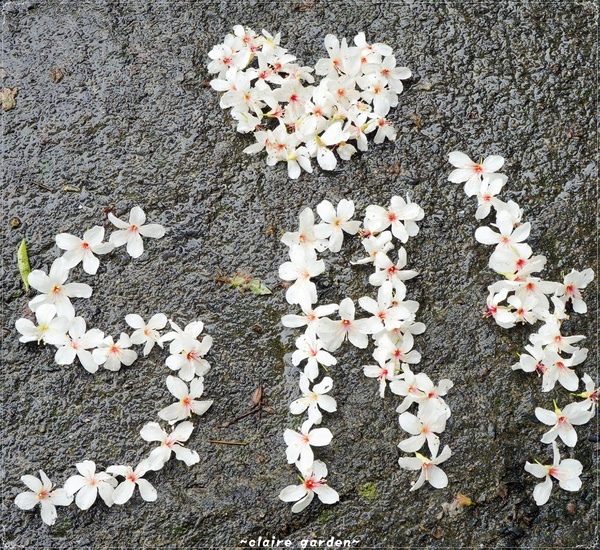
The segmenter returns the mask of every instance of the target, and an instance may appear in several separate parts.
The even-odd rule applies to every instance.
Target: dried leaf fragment
[[[256,295],[269,295],[273,292],[259,279],[252,279],[249,285],[249,288],[252,293]]]
[[[16,105],[15,97],[16,97],[18,90],[17,86],[14,88],[3,88],[0,94],[0,100],[3,111],[7,111],[13,109]]]

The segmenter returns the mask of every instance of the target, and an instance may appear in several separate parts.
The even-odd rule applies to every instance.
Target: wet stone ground
[[[472,156],[498,154],[507,157],[505,197],[518,201],[533,226],[530,244],[549,259],[543,276],[551,280],[595,264],[596,152],[596,7],[594,2],[341,2],[310,0],[292,2],[6,1],[2,8],[2,87],[18,88],[15,108],[3,113],[3,228],[2,537],[6,548],[217,548],[243,546],[240,541],[275,536],[299,544],[303,539],[356,539],[358,547],[562,547],[593,547],[597,536],[597,426],[592,422],[578,429],[580,442],[569,455],[583,462],[582,491],[570,494],[555,487],[549,504],[538,508],[531,497],[536,480],[522,469],[526,460],[551,461],[551,449],[538,441],[544,429],[532,414],[536,405],[551,409],[551,399],[570,400],[565,390],[542,395],[538,378],[509,370],[531,330],[504,330],[481,317],[487,288],[497,277],[486,267],[490,250],[475,242],[474,206],[459,186],[447,183],[447,153],[459,148]],[[316,503],[299,516],[276,497],[283,486],[297,481],[294,469],[286,464],[282,431],[299,421],[288,413],[288,403],[298,396],[297,371],[289,363],[295,334],[282,331],[278,317],[290,311],[276,272],[287,253],[279,238],[284,231],[295,229],[299,210],[324,200],[354,199],[360,216],[368,204],[385,204],[393,194],[408,194],[426,210],[420,234],[407,245],[409,266],[422,274],[408,284],[408,296],[421,302],[419,317],[429,329],[415,341],[425,360],[418,366],[435,379],[450,377],[456,384],[448,398],[453,414],[441,439],[455,454],[444,466],[451,482],[446,489],[407,492],[416,474],[398,469],[397,398],[379,399],[375,381],[365,381],[361,371],[370,354],[344,346],[331,373],[340,412],[325,418],[335,442],[319,454],[329,467],[329,479],[342,498],[334,507]],[[152,448],[138,437],[140,428],[171,400],[165,385],[165,354],[155,353],[118,372],[86,373],[79,365],[57,367],[52,349],[19,343],[13,322],[29,313],[16,262],[16,246],[27,237],[32,268],[47,269],[59,252],[52,242],[58,232],[79,233],[95,224],[105,225],[108,208],[123,218],[134,204],[143,207],[149,219],[170,228],[163,240],[148,242],[144,256],[133,261],[119,248],[92,278],[77,268],[73,277],[94,287],[93,298],[76,302],[77,313],[112,335],[128,329],[123,316],[134,311],[146,318],[160,310],[182,325],[200,317],[215,340],[205,394],[215,402],[188,444],[202,456],[200,464],[188,470],[175,460],[150,478],[160,494],[156,503],[145,503],[137,496],[123,507],[62,508],[53,528],[13,504],[22,488],[20,476],[42,469],[59,485],[75,472],[73,463],[90,458],[103,468],[115,463],[135,464]],[[241,153],[253,139],[235,133],[229,114],[220,110],[216,93],[207,86],[207,52],[236,24],[282,33],[282,43],[307,66],[324,55],[323,38],[329,33],[350,37],[363,30],[370,41],[391,44],[400,64],[410,67],[415,76],[390,116],[398,130],[398,141],[375,146],[328,174],[319,169],[290,182],[283,166],[267,167],[263,157]],[[364,295],[369,270],[348,265],[359,254],[359,240],[352,240],[340,256],[326,258],[330,267],[319,283],[323,298],[333,300]],[[596,372],[596,282],[586,292],[590,314],[573,316],[564,327],[569,334],[589,334],[587,372]],[[262,279],[275,291],[261,298],[226,288],[214,278],[242,270]],[[225,429],[218,426],[248,409],[251,395],[260,382],[272,412],[245,418]],[[460,492],[477,503],[454,517],[437,515]],[[210,439],[247,442],[245,446],[216,445]]]

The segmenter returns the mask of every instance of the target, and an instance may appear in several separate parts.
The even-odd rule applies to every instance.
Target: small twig
[[[220,426],[220,428],[224,428],[228,427],[232,424],[246,417],[259,411],[259,408],[255,405],[251,410],[243,414],[224,424]]]
[[[210,443],[217,444],[232,445],[236,445],[243,446],[248,445],[248,442],[237,442],[231,441],[211,440],[206,440]]]
[[[32,180],[32,183],[37,186],[48,191],[53,192],[54,190],[46,186],[45,185],[38,182]]]

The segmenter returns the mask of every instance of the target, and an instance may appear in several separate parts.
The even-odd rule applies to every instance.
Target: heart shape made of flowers
[[[243,150],[251,154],[266,151],[268,165],[286,161],[289,178],[297,179],[302,170],[312,173],[312,157],[323,170],[334,170],[337,165],[336,151],[340,159],[348,160],[359,151],[368,150],[368,135],[375,132],[374,142],[378,144],[386,140],[395,140],[397,132],[386,117],[391,108],[398,105],[398,96],[404,89],[402,81],[411,78],[412,72],[406,67],[397,67],[392,48],[384,43],[369,44],[362,31],[353,38],[354,46],[349,46],[345,38],[341,40],[330,34],[324,38],[329,58],[321,58],[314,67],[296,65],[296,58],[280,45],[280,32],[273,36],[264,29],[260,35],[238,24],[221,44],[214,46],[210,52],[209,73],[218,75],[210,83],[213,89],[223,93],[219,102],[222,109],[231,108],[231,115],[237,122],[237,132],[254,134],[256,143]],[[322,78],[314,87],[313,72]]]

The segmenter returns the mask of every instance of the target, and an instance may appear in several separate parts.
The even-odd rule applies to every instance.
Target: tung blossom
[[[416,451],[415,457],[403,457],[399,458],[399,464],[401,468],[412,470],[421,470],[421,474],[417,480],[412,486],[410,490],[411,492],[419,489],[427,480],[434,488],[443,488],[447,486],[448,482],[448,478],[438,465],[451,457],[451,449],[446,445],[438,457],[433,452],[430,460]]]
[[[203,377],[194,378],[191,382],[189,391],[186,384],[181,379],[168,375],[166,383],[169,390],[179,401],[159,411],[158,416],[172,424],[185,419],[191,417],[192,413],[199,415],[204,414],[212,404],[213,400],[205,401],[199,401],[196,399],[202,395],[204,390]]]
[[[136,352],[126,348],[130,348],[132,344],[129,336],[125,333],[121,333],[119,340],[115,343],[111,334],[103,340],[99,347],[93,350],[92,357],[97,365],[103,365],[108,370],[115,371],[119,371],[122,364],[128,366],[132,364],[138,357]]]
[[[580,403],[571,403],[565,406],[562,410],[557,407],[555,402],[555,411],[546,410],[539,407],[535,408],[535,414],[539,421],[545,424],[553,427],[543,435],[541,442],[546,443],[551,443],[559,436],[568,447],[574,447],[577,442],[577,434],[573,426],[587,423],[592,417],[595,412],[586,410],[588,409]]]
[[[55,239],[58,247],[66,251],[62,256],[65,261],[68,268],[72,268],[82,262],[83,268],[85,272],[92,275],[96,274],[99,265],[99,261],[95,254],[103,255],[111,252],[114,248],[114,244],[110,242],[103,242],[105,229],[100,226],[95,226],[85,232],[82,239],[67,233],[58,234]]]
[[[106,471],[115,476],[120,476],[126,478],[114,489],[113,496],[113,503],[120,505],[125,504],[133,495],[136,485],[138,488],[142,499],[149,502],[154,502],[157,498],[157,494],[156,490],[143,476],[149,471],[151,471],[151,463],[147,460],[142,460],[134,470],[131,466],[115,465],[108,467]]]
[[[157,441],[162,444],[153,450],[148,458],[152,470],[160,470],[170,458],[173,452],[177,459],[184,462],[188,467],[198,463],[200,459],[198,453],[183,446],[183,442],[188,440],[193,430],[193,424],[188,421],[180,423],[172,430],[170,434],[163,430],[157,422],[150,422],[145,425],[140,432],[141,438],[148,442]]]
[[[331,431],[326,428],[321,428],[311,429],[313,424],[310,420],[306,420],[302,425],[299,431],[295,431],[287,428],[284,433],[284,440],[288,446],[286,452],[288,463],[292,464],[298,462],[300,470],[310,468],[314,461],[314,454],[311,446],[324,446],[329,445],[333,437]]]
[[[61,257],[54,260],[48,275],[40,270],[35,270],[30,273],[28,277],[28,281],[31,287],[42,293],[34,298],[29,302],[30,309],[35,312],[41,305],[48,304],[56,305],[57,315],[66,317],[71,320],[75,315],[74,309],[69,298],[77,297],[88,298],[92,295],[92,289],[89,285],[81,283],[65,283],[69,275],[69,269],[65,260]]]
[[[337,210],[333,207],[332,203],[326,200],[321,202],[317,207],[317,211],[323,222],[314,227],[315,236],[320,239],[329,239],[328,246],[331,252],[340,252],[343,241],[343,233],[345,232],[351,235],[355,235],[358,231],[360,227],[360,221],[350,221],[354,213],[354,204],[352,200],[343,199],[338,203]]]
[[[94,359],[92,352],[88,351],[101,345],[104,338],[104,334],[101,330],[97,329],[86,330],[86,321],[81,317],[75,317],[71,322],[68,330],[68,334],[56,352],[55,357],[56,363],[60,365],[68,365],[72,364],[76,356],[86,370],[91,373],[95,373],[98,369],[98,365]]]
[[[340,500],[337,492],[328,485],[326,480],[327,472],[327,467],[321,460],[315,460],[311,467],[303,470],[301,468],[302,476],[302,484],[286,486],[280,493],[279,498],[285,502],[296,502],[292,508],[292,513],[298,513],[305,509],[312,501],[316,493],[320,501],[326,504],[332,504]]]
[[[113,492],[118,483],[116,479],[106,472],[100,472],[96,473],[96,464],[92,461],[86,460],[75,465],[80,475],[75,475],[68,478],[64,486],[65,491],[70,495],[77,493],[75,501],[77,506],[82,510],[87,510],[93,505],[99,493],[104,502],[110,508],[113,504]]]
[[[15,505],[21,509],[26,510],[31,510],[39,503],[41,510],[41,517],[44,523],[48,525],[54,525],[57,517],[56,506],[68,506],[73,501],[73,497],[66,492],[65,488],[56,489],[50,480],[42,470],[39,470],[41,480],[32,475],[25,475],[21,477],[21,481],[25,484],[30,491],[23,492],[16,496],[15,501]]]
[[[323,340],[325,348],[330,351],[334,351],[338,349],[346,338],[355,346],[363,349],[367,347],[368,343],[368,334],[372,334],[379,329],[380,322],[373,318],[363,319],[355,319],[355,308],[354,303],[351,298],[346,298],[340,302],[339,310],[340,320],[336,321],[326,318],[320,319],[317,325],[317,335]]]
[[[144,225],[147,217],[141,208],[136,206],[130,211],[128,223],[121,220],[111,213],[108,213],[108,218],[119,230],[113,232],[110,237],[110,242],[116,247],[127,245],[127,252],[133,258],[137,258],[142,255],[144,248],[142,237],[155,238],[159,238],[163,237],[166,231],[162,225],[156,224],[152,224]]]
[[[493,155],[487,157],[479,163],[476,163],[463,153],[458,151],[454,151],[449,154],[449,161],[456,169],[450,173],[448,180],[454,183],[460,183],[465,182],[465,193],[470,196],[478,193],[480,189],[479,184],[483,178],[487,178],[502,168],[505,159],[501,156]]]
[[[38,325],[36,326],[31,320],[24,318],[18,319],[15,323],[15,327],[21,335],[19,341],[25,343],[35,341],[39,343],[43,341],[48,344],[59,346],[64,345],[67,339],[66,332],[69,327],[70,321],[65,317],[56,317],[57,311],[56,307],[52,304],[43,304],[36,309],[35,314]]]
[[[560,455],[557,444],[553,440],[553,465],[532,464],[526,461],[525,470],[538,478],[545,478],[543,482],[538,484],[534,489],[533,495],[537,505],[541,506],[549,500],[552,488],[552,477],[558,480],[560,488],[570,491],[578,491],[583,484],[579,478],[583,470],[582,465],[578,460],[570,459],[560,460]]]
[[[310,388],[310,380],[303,374],[301,374],[299,383],[303,396],[290,404],[290,412],[296,415],[301,414],[308,409],[308,418],[314,424],[320,424],[322,420],[322,414],[320,409],[330,412],[335,412],[337,409],[337,404],[334,398],[326,394],[332,389],[333,383],[331,377],[324,377],[322,381]]]
[[[146,357],[157,343],[162,349],[163,345],[159,331],[163,329],[167,322],[167,318],[164,314],[160,313],[152,316],[146,324],[141,316],[136,314],[130,314],[125,317],[127,324],[136,330],[130,336],[131,343],[137,345],[145,343],[143,353]]]

